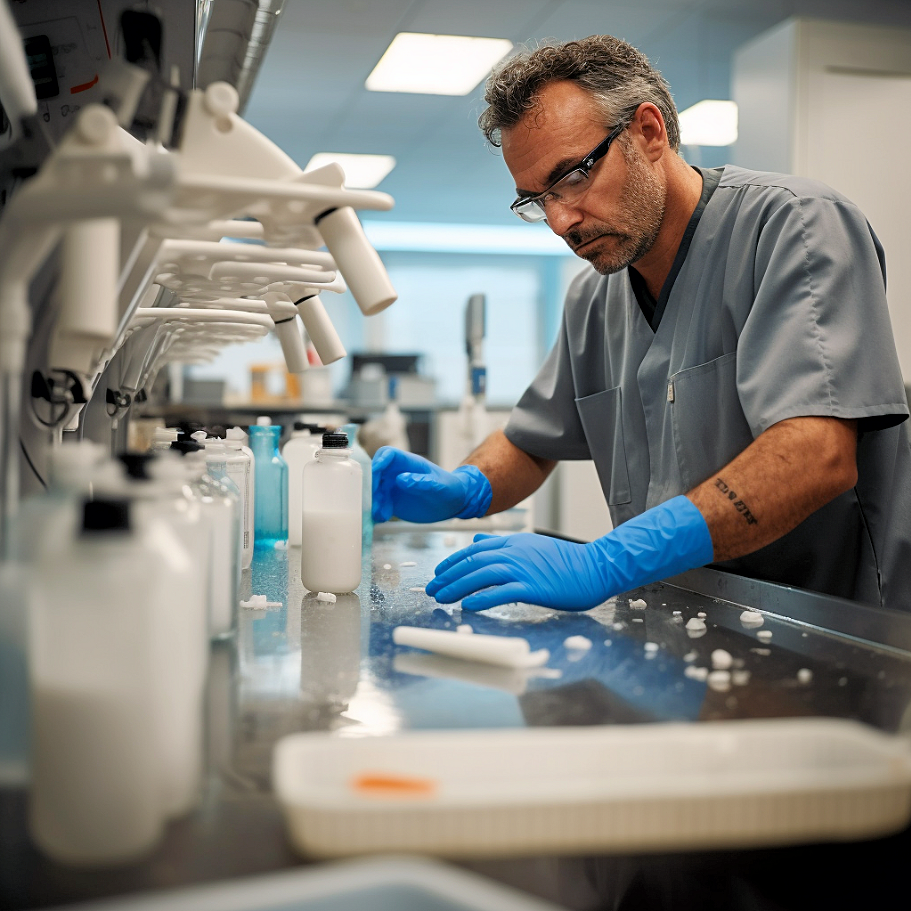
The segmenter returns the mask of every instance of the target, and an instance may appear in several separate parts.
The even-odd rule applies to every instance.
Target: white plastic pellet
[[[672,613],[673,616],[679,616],[683,613],[679,610],[673,610]]]
[[[585,637],[576,635],[578,636],[570,636],[564,640],[564,645],[567,649],[584,650],[591,649],[592,641]]]
[[[659,646],[657,643],[649,641],[644,643],[644,648],[646,652],[654,653],[658,650]]]
[[[713,668],[721,670],[728,670],[732,666],[733,660],[730,653],[723,649],[715,649],[711,654],[711,659]]]
[[[626,624],[621,621],[617,621],[612,624],[612,628],[618,631],[626,628]]]
[[[729,689],[731,684],[731,675],[728,670],[718,669],[710,672],[707,679],[708,685],[713,689],[717,691],[725,691]]]
[[[703,618],[703,619],[707,616],[705,612],[704,611],[700,611],[696,613],[698,618]]]
[[[629,607],[635,609],[646,609],[647,605],[644,599],[633,599],[629,601]]]
[[[706,680],[708,676],[708,669],[704,667],[697,667],[689,664],[684,670],[684,675],[689,678],[702,681]]]
[[[769,630],[759,630],[756,635],[761,641],[767,642],[771,640],[772,636],[772,632]]]
[[[327,592],[319,592],[317,595],[317,600],[330,603],[334,603],[338,600],[335,594]]]
[[[415,561],[404,561],[399,564],[399,565],[403,567],[408,567],[415,566],[417,565]]]
[[[686,624],[686,629],[691,630],[705,630],[706,626],[704,620],[697,618],[690,618]]]
[[[424,593],[426,589],[422,586],[418,586],[416,587],[411,587],[409,590],[412,592],[420,592]]]
[[[383,569],[385,569],[387,570],[392,568],[391,565],[392,564],[386,563],[384,564],[383,565]]]
[[[797,678],[800,683],[806,684],[810,682],[813,678],[813,674],[811,670],[806,668],[800,668],[797,673]]]
[[[456,632],[466,634],[471,634],[474,632],[472,627],[468,624],[461,624],[456,627]]]
[[[743,669],[736,669],[731,672],[732,681],[734,685],[739,686],[745,685],[749,682],[750,676],[750,671]]]
[[[693,662],[698,656],[696,651],[691,651],[684,655],[682,659],[686,662]]]
[[[563,640],[563,645],[567,648],[572,648],[581,651],[587,651],[592,647],[592,643],[591,639],[586,639],[585,636],[569,636]]]
[[[632,618],[632,622],[639,623],[644,623],[644,619],[636,617],[638,618]]]
[[[604,640],[604,645],[608,647],[610,647],[612,644],[612,640],[608,639]]]
[[[757,627],[763,625],[764,619],[762,615],[756,611],[746,610],[740,616],[740,621],[743,626],[748,627]]]
[[[764,648],[752,648],[750,651],[758,655],[763,656],[767,656],[771,654],[771,650]]]

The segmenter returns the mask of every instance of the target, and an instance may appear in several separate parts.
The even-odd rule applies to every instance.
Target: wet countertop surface
[[[300,586],[298,549],[259,552],[243,580],[242,599],[258,593],[277,606],[264,610],[241,609],[237,637],[213,646],[206,704],[207,774],[198,811],[172,824],[161,847],[143,863],[108,871],[71,870],[47,860],[29,844],[25,831],[25,794],[0,790],[0,908],[35,908],[267,872],[306,863],[290,848],[270,784],[271,750],[278,739],[293,732],[319,730],[381,735],[401,730],[617,724],[817,715],[856,719],[891,733],[911,732],[911,650],[905,649],[905,619],[874,611],[868,624],[852,619],[867,609],[815,597],[808,604],[788,590],[753,582],[732,587],[718,574],[647,586],[584,613],[565,613],[527,605],[509,605],[476,615],[437,603],[422,591],[438,561],[472,540],[468,531],[428,531],[396,523],[377,529],[365,553],[363,582],[357,591],[327,604]],[[834,908],[875,895],[906,865],[911,838],[908,833],[861,844],[641,857],[478,860],[463,866],[573,908],[720,907],[781,908],[824,899]],[[466,622],[477,633],[525,637],[532,649],[547,648],[551,657],[543,668],[511,670],[472,664],[394,645],[391,632],[399,624],[454,630]],[[813,893],[786,881],[790,868],[820,871]],[[832,865],[842,863],[853,871],[832,882]],[[571,648],[570,637],[584,637],[589,648]],[[479,756],[479,772],[497,758]]]

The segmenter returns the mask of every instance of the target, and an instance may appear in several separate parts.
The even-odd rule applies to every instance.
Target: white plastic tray
[[[911,817],[911,744],[850,720],[807,718],[584,728],[409,732],[381,737],[354,738],[322,733],[295,734],[278,741],[273,758],[273,785],[285,814],[292,843],[304,855],[323,857],[390,851],[429,853],[445,857],[524,855],[535,852],[568,853],[728,848],[870,838],[901,830]]]

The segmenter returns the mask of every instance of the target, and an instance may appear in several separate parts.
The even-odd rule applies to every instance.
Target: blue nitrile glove
[[[609,534],[588,544],[574,543],[542,535],[525,533],[506,536],[475,535],[475,543],[453,554],[436,567],[436,576],[425,588],[439,603],[452,603],[462,600],[462,609],[477,611],[512,602],[524,602],[565,610],[586,610],[597,606],[611,596],[712,562],[713,546],[708,527],[699,509],[685,496],[678,496],[620,525]]]
[[[372,460],[372,513],[374,522],[384,522],[395,516],[406,521],[424,523],[440,521],[452,518],[472,518],[485,515],[492,499],[491,485],[476,466],[460,466],[452,472],[446,471],[423,457],[387,446],[378,448]]]

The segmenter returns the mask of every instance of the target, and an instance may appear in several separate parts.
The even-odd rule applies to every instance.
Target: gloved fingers
[[[473,542],[475,543],[491,538],[499,536],[482,533],[478,533],[473,536]]]
[[[434,578],[425,586],[425,591],[432,596],[444,588],[478,569],[497,564],[507,565],[499,549],[477,550],[471,550],[474,546],[464,549],[469,552],[460,560],[441,573],[437,572]]]
[[[482,536],[476,535],[474,543],[452,554],[437,565],[434,571],[437,577],[466,558],[486,550],[493,550],[501,548],[507,543],[509,536]]]
[[[474,594],[464,599],[461,604],[461,609],[473,612],[482,611],[500,605],[528,601],[532,598],[525,583],[519,582],[513,582],[507,584],[496,586]]]
[[[476,562],[461,564],[453,568],[450,572],[459,572],[458,576],[446,579],[432,589],[429,584],[426,590],[440,603],[454,603],[486,588],[516,582],[516,568],[497,559],[495,555],[483,555],[471,559]],[[440,582],[437,577],[433,582]]]

